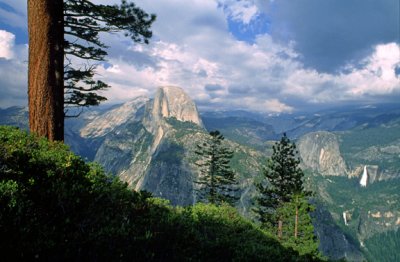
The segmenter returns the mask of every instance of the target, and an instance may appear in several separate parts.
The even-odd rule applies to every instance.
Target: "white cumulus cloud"
[[[15,35],[11,33],[4,30],[0,30],[0,58],[11,59],[14,57],[14,53],[13,51],[15,40]]]

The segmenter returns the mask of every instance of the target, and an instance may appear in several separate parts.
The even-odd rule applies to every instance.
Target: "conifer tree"
[[[218,130],[214,131],[211,131],[207,140],[200,145],[197,145],[197,150],[194,152],[202,158],[195,164],[200,167],[201,175],[195,183],[199,185],[198,192],[200,201],[207,201],[213,204],[221,204],[222,202],[226,202],[232,204],[236,201],[235,192],[237,191],[235,175],[229,166],[230,160],[233,156],[233,152],[223,145],[224,137]]]
[[[286,246],[290,247],[299,252],[300,255],[308,254],[314,257],[322,257],[318,249],[319,243],[314,234],[314,229],[310,212],[314,211],[315,207],[309,203],[309,197],[303,193],[299,194],[294,194],[290,202],[285,203],[277,209],[277,216],[283,221],[282,226],[281,242]]]
[[[305,190],[303,186],[303,180],[304,174],[299,166],[300,162],[295,144],[290,141],[288,137],[284,134],[280,141],[273,146],[273,154],[268,160],[267,165],[263,173],[265,180],[260,183],[256,184],[259,193],[256,210],[264,227],[268,228],[271,231],[277,233],[278,237],[284,245],[289,246],[303,254],[311,254],[316,257],[320,257],[318,250],[318,243],[315,238],[313,225],[309,213],[315,209],[309,202],[310,192]]]
[[[261,195],[256,199],[258,205],[256,210],[260,217],[261,223],[269,223],[276,224],[276,211],[282,204],[290,202],[294,194],[309,193],[304,190],[302,181],[304,174],[299,166],[300,160],[297,156],[296,145],[292,143],[285,133],[280,141],[273,146],[273,154],[267,161],[267,165],[263,173],[265,180],[255,185]]]
[[[29,57],[28,70],[28,83],[29,127],[31,131],[40,135],[45,136],[51,140],[63,140],[64,133],[63,94],[63,17],[63,0],[28,0],[27,4],[28,8]]]
[[[105,60],[106,52],[106,45],[99,40],[99,33],[122,31],[134,41],[147,43],[152,34],[150,27],[155,19],[155,15],[149,15],[132,3],[122,0],[121,5],[110,5],[94,4],[88,0],[28,0],[29,61],[28,80],[29,115],[29,124],[31,132],[44,136],[52,140],[64,140],[64,117],[70,107],[80,108],[84,106],[96,105],[106,99],[97,92],[109,88],[106,83],[93,79],[97,63]],[[78,116],[80,111],[74,110],[70,116]]]
[[[129,3],[125,0],[121,0],[121,5],[109,5],[95,4],[87,0],[64,0],[64,29],[65,39],[64,44],[65,60],[64,80],[65,90],[64,102],[66,117],[77,116],[82,112],[81,108],[96,105],[107,99],[98,92],[110,87],[108,84],[100,80],[95,80],[94,77],[98,63],[106,60],[107,51],[106,50],[107,46],[98,38],[100,33],[109,33],[122,31],[135,42],[143,43],[147,44],[152,35],[150,28],[155,19],[155,14],[149,15],[139,8],[133,3]],[[78,110],[69,110],[73,108]]]

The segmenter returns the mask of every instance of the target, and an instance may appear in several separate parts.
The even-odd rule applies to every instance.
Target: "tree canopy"
[[[307,253],[317,257],[321,256],[318,250],[318,243],[314,234],[314,228],[311,220],[310,213],[314,208],[309,202],[309,197],[312,193],[305,190],[303,186],[303,180],[304,174],[299,166],[300,162],[295,144],[284,134],[280,141],[275,143],[272,155],[268,160],[263,173],[264,180],[255,185],[260,193],[256,200],[257,204],[255,209],[263,226],[271,231],[276,233],[281,242],[285,245],[293,248],[303,254]]]
[[[218,130],[209,132],[209,138],[199,145],[198,144],[195,153],[201,157],[201,159],[195,163],[200,167],[201,175],[195,183],[199,186],[198,191],[199,195],[199,199],[203,201],[206,200],[214,204],[218,204],[225,202],[234,203],[237,198],[234,192],[238,190],[235,186],[236,182],[234,173],[229,166],[230,160],[233,156],[233,151],[229,150],[223,143],[224,137]]]
[[[260,216],[262,222],[273,221],[272,215],[276,213],[277,208],[284,203],[290,202],[294,194],[298,194],[305,192],[302,181],[304,174],[299,166],[300,160],[297,154],[295,143],[291,143],[290,139],[284,134],[279,142],[274,144],[272,156],[267,160],[267,164],[263,172],[264,179],[261,183],[255,184],[260,194],[257,200],[258,207],[257,210]]]

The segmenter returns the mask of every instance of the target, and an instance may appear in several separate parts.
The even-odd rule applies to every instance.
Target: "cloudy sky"
[[[111,103],[122,102],[139,95],[152,96],[157,87],[167,85],[180,86],[195,100],[201,110],[240,109],[270,113],[295,112],[301,110],[357,104],[367,104],[400,101],[400,8],[397,0],[192,0],[139,0],[134,2],[146,11],[158,15],[153,27],[154,36],[149,45],[138,45],[118,34],[104,36],[103,41],[110,46],[107,64],[98,65],[98,77],[108,82],[113,87],[105,93]],[[0,107],[27,104],[27,47],[26,0],[0,0]],[[118,3],[119,1],[94,0],[98,3]]]

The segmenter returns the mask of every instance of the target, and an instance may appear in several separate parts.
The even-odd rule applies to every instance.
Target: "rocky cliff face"
[[[317,210],[313,213],[314,223],[314,228],[318,238],[320,242],[320,249],[324,255],[328,256],[330,259],[335,260],[346,259],[346,261],[366,261],[358,246],[354,241],[347,236],[335,222],[330,212],[322,205],[317,205]]]
[[[138,190],[146,190],[152,192],[156,196],[162,197],[170,200],[172,204],[181,205],[188,205],[196,201],[196,195],[194,183],[200,173],[195,163],[198,157],[194,153],[197,144],[201,143],[206,137],[207,133],[200,118],[195,104],[183,90],[177,87],[162,87],[157,90],[154,99],[139,98],[101,114],[94,115],[89,120],[87,124],[80,129],[81,136],[92,143],[98,145],[95,155],[94,160],[102,164],[107,171],[117,175],[131,186]],[[241,157],[236,158],[232,161],[236,167],[240,181],[249,180],[246,176],[255,177],[258,173],[259,161],[251,159],[255,156],[261,158],[261,154],[232,142],[226,141]],[[245,183],[241,183],[243,187],[239,194],[241,194],[240,208],[245,214],[251,193],[245,187]]]
[[[186,121],[191,122],[203,128],[202,122],[199,116],[197,108],[195,104],[191,99],[181,88],[172,86],[166,86],[158,89],[155,96],[154,100],[148,105],[146,112],[148,113],[146,118],[144,121],[149,125],[147,126],[150,130],[155,124],[157,127],[164,118],[175,118],[179,121],[186,122]]]
[[[117,128],[128,123],[136,122],[140,122],[142,120],[144,111],[144,106],[149,100],[149,98],[143,97],[138,97],[122,105],[108,111],[103,114],[99,115],[95,115],[89,118],[88,124],[79,130],[81,137],[86,138],[90,138],[101,137],[113,131]]]
[[[167,120],[174,119],[178,123],[187,123],[189,129],[195,133],[203,133],[202,123],[198,114],[195,104],[183,90],[177,87],[161,87],[157,91],[154,99],[139,98],[118,107],[100,116],[95,117],[92,122],[81,129],[81,135],[88,137],[104,137],[102,142],[95,155],[95,161],[102,163],[106,170],[118,176],[137,190],[148,190],[156,196],[167,198],[174,204],[193,204],[192,179],[193,173],[187,160],[183,157],[185,153],[185,147],[177,143],[176,134],[180,130]]]
[[[332,133],[324,131],[309,133],[301,137],[298,143],[297,143],[299,151],[300,156],[305,167],[317,172],[323,175],[334,176],[346,176],[348,172],[346,166],[345,162],[342,157],[340,153],[339,147],[339,143],[337,137]]]

